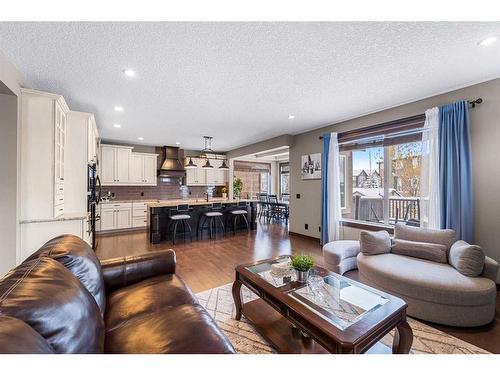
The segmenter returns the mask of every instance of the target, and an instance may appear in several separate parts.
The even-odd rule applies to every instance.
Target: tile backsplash
[[[114,195],[113,199],[122,200],[159,199],[159,200],[176,199],[180,198],[180,184],[163,183],[159,180],[157,186],[102,186],[102,195],[104,196],[109,192]],[[203,198],[206,191],[206,187],[200,186],[189,186],[190,198]],[[214,190],[214,197],[218,197],[222,196],[220,189],[220,186]]]

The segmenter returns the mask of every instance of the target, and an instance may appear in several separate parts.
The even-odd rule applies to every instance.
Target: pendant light
[[[207,157],[206,162],[202,167],[204,169],[213,169],[213,167],[210,163],[209,159]]]
[[[226,161],[227,160],[223,159],[222,164],[223,165],[219,166],[219,169],[229,169],[229,168],[226,163]]]
[[[186,169],[193,169],[197,168],[197,165],[193,163],[192,159],[190,156],[188,164],[183,167]]]

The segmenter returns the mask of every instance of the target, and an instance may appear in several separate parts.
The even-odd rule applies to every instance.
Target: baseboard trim
[[[289,235],[290,235],[307,239],[312,240],[319,243],[317,244],[320,244],[320,239],[315,237],[310,236],[295,232],[289,231]]]

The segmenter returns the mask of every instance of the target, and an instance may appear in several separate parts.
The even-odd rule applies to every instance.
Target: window
[[[364,137],[360,130],[355,138],[344,142],[339,134],[340,152],[340,179],[342,214],[342,218],[382,224],[392,225],[398,222],[419,226],[420,220],[420,172],[422,153],[422,146],[421,137],[423,120],[419,119],[410,124],[406,123],[403,129],[399,127],[377,128],[377,134],[370,134]]]
[[[289,163],[282,163],[279,165],[280,171],[280,194],[283,195],[283,194],[288,195],[290,194],[289,187],[290,172],[290,168]]]
[[[242,182],[242,186],[241,197],[246,198],[256,198],[259,193],[269,193],[270,183],[270,165],[266,163],[260,163],[240,161],[235,161],[234,166],[234,178],[240,178]]]

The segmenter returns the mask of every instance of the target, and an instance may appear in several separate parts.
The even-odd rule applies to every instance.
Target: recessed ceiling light
[[[288,119],[291,120],[295,119],[295,116],[294,115],[290,115],[289,114]]]
[[[114,124],[113,126],[116,128],[121,128],[121,125],[119,124]]]
[[[131,69],[126,69],[122,72],[127,76],[130,77],[134,77],[135,75],[135,71],[134,71]]]
[[[144,139],[143,137],[138,137],[137,139],[141,141],[145,140]]]
[[[123,107],[120,106],[116,106],[115,105],[114,110],[118,112],[122,112],[124,111]]]
[[[181,143],[178,141],[175,142],[176,145],[180,145]]]
[[[480,41],[478,45],[485,46],[489,45],[493,43],[497,40],[497,38],[496,36],[493,36],[486,38]]]

